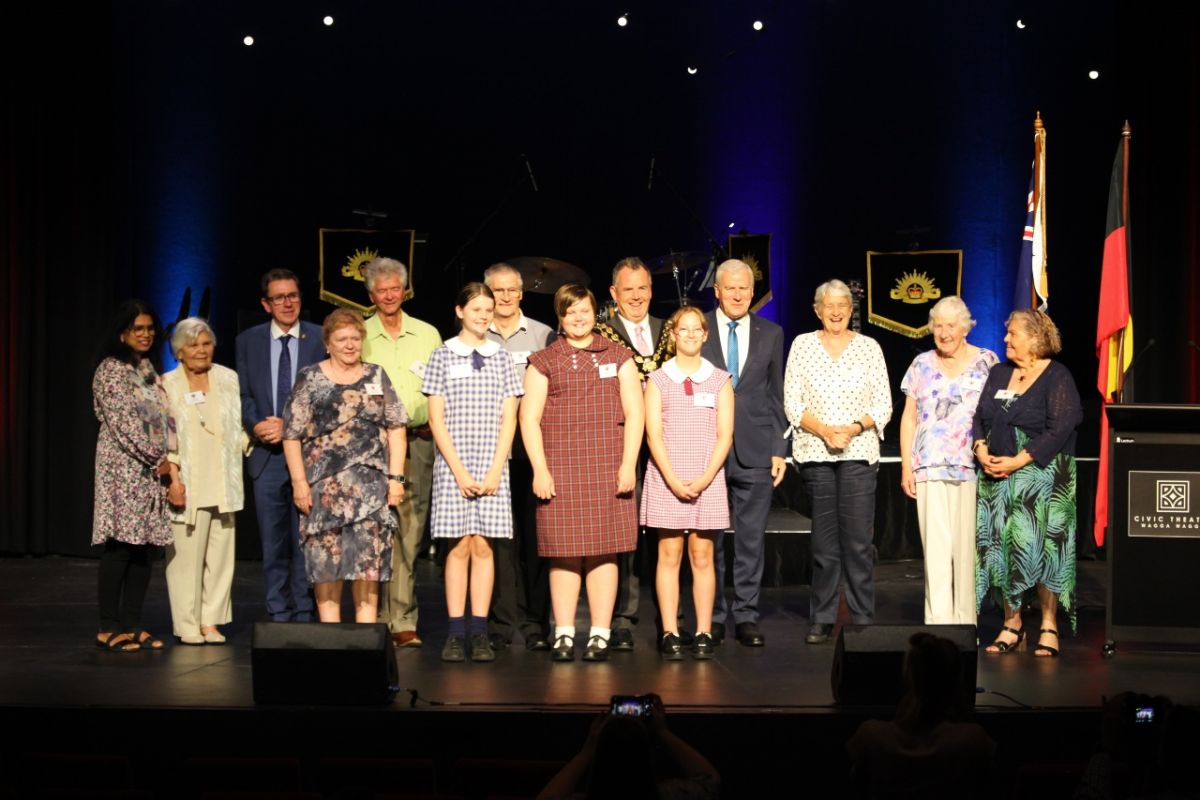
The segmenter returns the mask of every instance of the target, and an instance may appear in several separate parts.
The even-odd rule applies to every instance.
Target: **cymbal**
[[[560,287],[569,283],[577,283],[587,286],[591,281],[583,269],[567,262],[547,257],[519,257],[508,259],[504,262],[514,267],[521,274],[525,292],[552,294]]]
[[[671,253],[645,261],[651,274],[671,274],[677,266],[680,271],[684,271],[702,266],[707,267],[712,257],[710,253],[703,251],[684,251],[686,252]]]

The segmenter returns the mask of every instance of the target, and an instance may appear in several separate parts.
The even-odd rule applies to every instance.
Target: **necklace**
[[[1038,360],[1036,360],[1028,367],[1023,368],[1019,367],[1017,368],[1018,374],[1017,379],[1019,383],[1023,383],[1031,375],[1040,372],[1040,365]]]

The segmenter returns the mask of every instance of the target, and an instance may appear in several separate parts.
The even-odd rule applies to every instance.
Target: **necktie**
[[[276,401],[275,416],[282,417],[284,408],[289,397],[292,387],[292,377],[291,356],[288,342],[293,338],[290,334],[284,334],[279,340],[281,346],[277,370]]]
[[[475,371],[479,371],[483,369],[484,363],[483,357],[478,350],[472,350],[472,366]]]
[[[694,396],[694,388],[693,383],[690,377],[686,377],[683,383],[684,392],[685,396],[691,397]]]
[[[733,387],[736,388],[739,381],[739,355],[737,329],[737,321],[729,321],[728,326],[729,330],[727,344],[727,356],[726,360],[729,372],[731,373]]]
[[[644,356],[649,355],[651,351],[645,326],[639,324],[636,329],[636,342],[639,353]]]

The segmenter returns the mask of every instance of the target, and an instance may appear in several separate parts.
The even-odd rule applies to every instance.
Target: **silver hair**
[[[206,320],[199,317],[190,317],[176,323],[171,339],[171,347],[173,355],[178,359],[183,347],[195,344],[201,334],[208,333],[215,346],[217,340],[214,332]]]
[[[523,278],[519,270],[507,263],[503,262],[499,262],[488,267],[483,274],[483,282],[490,290],[492,287],[492,278],[499,274],[510,273],[515,275],[518,280],[518,288],[523,289]]]
[[[374,259],[366,265],[364,276],[367,289],[369,293],[373,291],[376,281],[381,278],[391,276],[397,277],[407,291],[408,285],[408,271],[405,265],[397,260],[385,257],[380,257]]]
[[[959,296],[951,295],[941,299],[929,310],[928,320],[931,326],[934,322],[936,317],[948,318],[953,316],[968,334],[975,327],[976,322],[964,301]]]
[[[714,277],[714,283],[719,283],[721,279],[726,273],[737,270],[745,270],[749,272],[753,283],[754,276],[753,269],[746,262],[736,259],[727,259],[717,266]]]
[[[827,295],[844,296],[853,303],[852,295],[848,286],[841,280],[835,278],[827,281],[818,286],[814,295],[814,308],[819,310]]]

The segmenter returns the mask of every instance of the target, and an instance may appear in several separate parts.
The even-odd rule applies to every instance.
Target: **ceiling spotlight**
[[[736,225],[736,221],[732,221],[728,223],[728,229],[732,230],[735,229]]]
[[[755,20],[752,25],[752,26],[755,31],[759,31],[763,30],[764,26],[763,22],[760,20]]]
[[[1088,77],[1093,80],[1099,79],[1099,72],[1096,70],[1090,70],[1088,73]]]
[[[690,75],[694,75],[698,73],[698,68],[694,66],[687,66],[687,73]]]
[[[327,15],[323,17],[323,24],[328,27],[332,26],[334,23],[334,17]]]
[[[626,27],[628,24],[628,14],[621,14],[617,19],[617,23],[619,27]]]
[[[242,41],[245,46],[253,46],[255,42],[254,37],[250,35],[246,35]]]
[[[1016,22],[1016,26],[1018,29],[1022,29],[1022,30],[1026,28],[1026,25],[1023,20],[1019,19]]]

